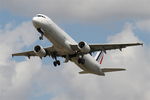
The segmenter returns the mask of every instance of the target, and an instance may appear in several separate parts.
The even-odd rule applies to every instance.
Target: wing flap
[[[90,45],[92,53],[94,51],[104,50],[102,51],[109,50],[118,49],[122,50],[122,48],[125,48],[130,46],[134,46],[143,45],[143,43],[129,43],[125,44],[94,44]]]
[[[143,45],[143,43],[127,43],[125,44],[91,44],[89,45],[91,49],[90,53],[91,52],[100,51],[104,51],[106,54],[106,50],[110,50],[117,49],[123,50],[121,49],[124,48],[131,46],[134,46]],[[73,50],[76,51],[80,51],[80,48],[79,50],[78,45],[70,45]]]
[[[28,51],[26,52],[16,53],[12,54],[12,58],[14,56],[27,56],[28,57],[33,56],[37,56],[35,52],[33,51]]]
[[[28,52],[24,52],[16,53],[12,54],[12,58],[14,56],[28,56],[26,57],[35,56],[39,56],[33,51],[26,51]],[[56,52],[53,46],[51,47],[44,48],[45,52],[46,50],[47,55],[51,55],[52,53]],[[55,56],[63,56],[59,54],[58,54]]]
[[[121,71],[125,71],[127,69],[119,68],[102,68],[102,70],[101,68],[102,72],[110,72]]]

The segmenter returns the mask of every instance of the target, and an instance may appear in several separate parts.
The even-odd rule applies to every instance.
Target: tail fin
[[[104,52],[103,51],[99,51],[99,53],[98,51],[95,57],[95,60],[101,64],[102,64],[102,63],[104,56]]]
[[[127,69],[119,68],[102,68],[102,70],[101,68],[102,72],[112,72],[119,71],[123,71]]]

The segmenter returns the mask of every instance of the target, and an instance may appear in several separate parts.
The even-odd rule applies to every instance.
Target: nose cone
[[[41,20],[37,17],[33,17],[32,22],[34,26],[34,27],[39,28],[41,24]]]

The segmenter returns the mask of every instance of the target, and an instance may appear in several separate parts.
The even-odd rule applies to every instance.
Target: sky
[[[150,44],[149,40],[150,34],[150,0],[0,0],[0,100],[101,100],[139,100],[150,100],[150,82],[149,78],[150,74]],[[104,58],[103,64],[101,66],[102,68],[109,67],[119,67],[127,69],[125,72],[106,73],[106,76],[99,76],[90,74],[84,75],[80,75],[78,72],[82,71],[73,62],[63,63],[64,59],[60,59],[62,63],[61,66],[55,68],[52,63],[54,60],[48,57],[42,59],[32,57],[31,59],[20,57],[11,57],[12,53],[25,51],[29,50],[33,50],[34,46],[38,44],[42,45],[44,48],[52,45],[45,37],[42,42],[38,38],[40,35],[35,29],[32,24],[32,17],[39,13],[44,14],[48,16],[58,25],[78,42],[83,41],[90,43],[121,43],[140,42],[144,43],[144,46],[126,48],[121,52],[118,50],[113,51],[108,51]]]

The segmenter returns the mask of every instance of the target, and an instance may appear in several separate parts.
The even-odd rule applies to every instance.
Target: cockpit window
[[[41,17],[46,18],[45,16],[41,15],[37,15],[37,17]]]

